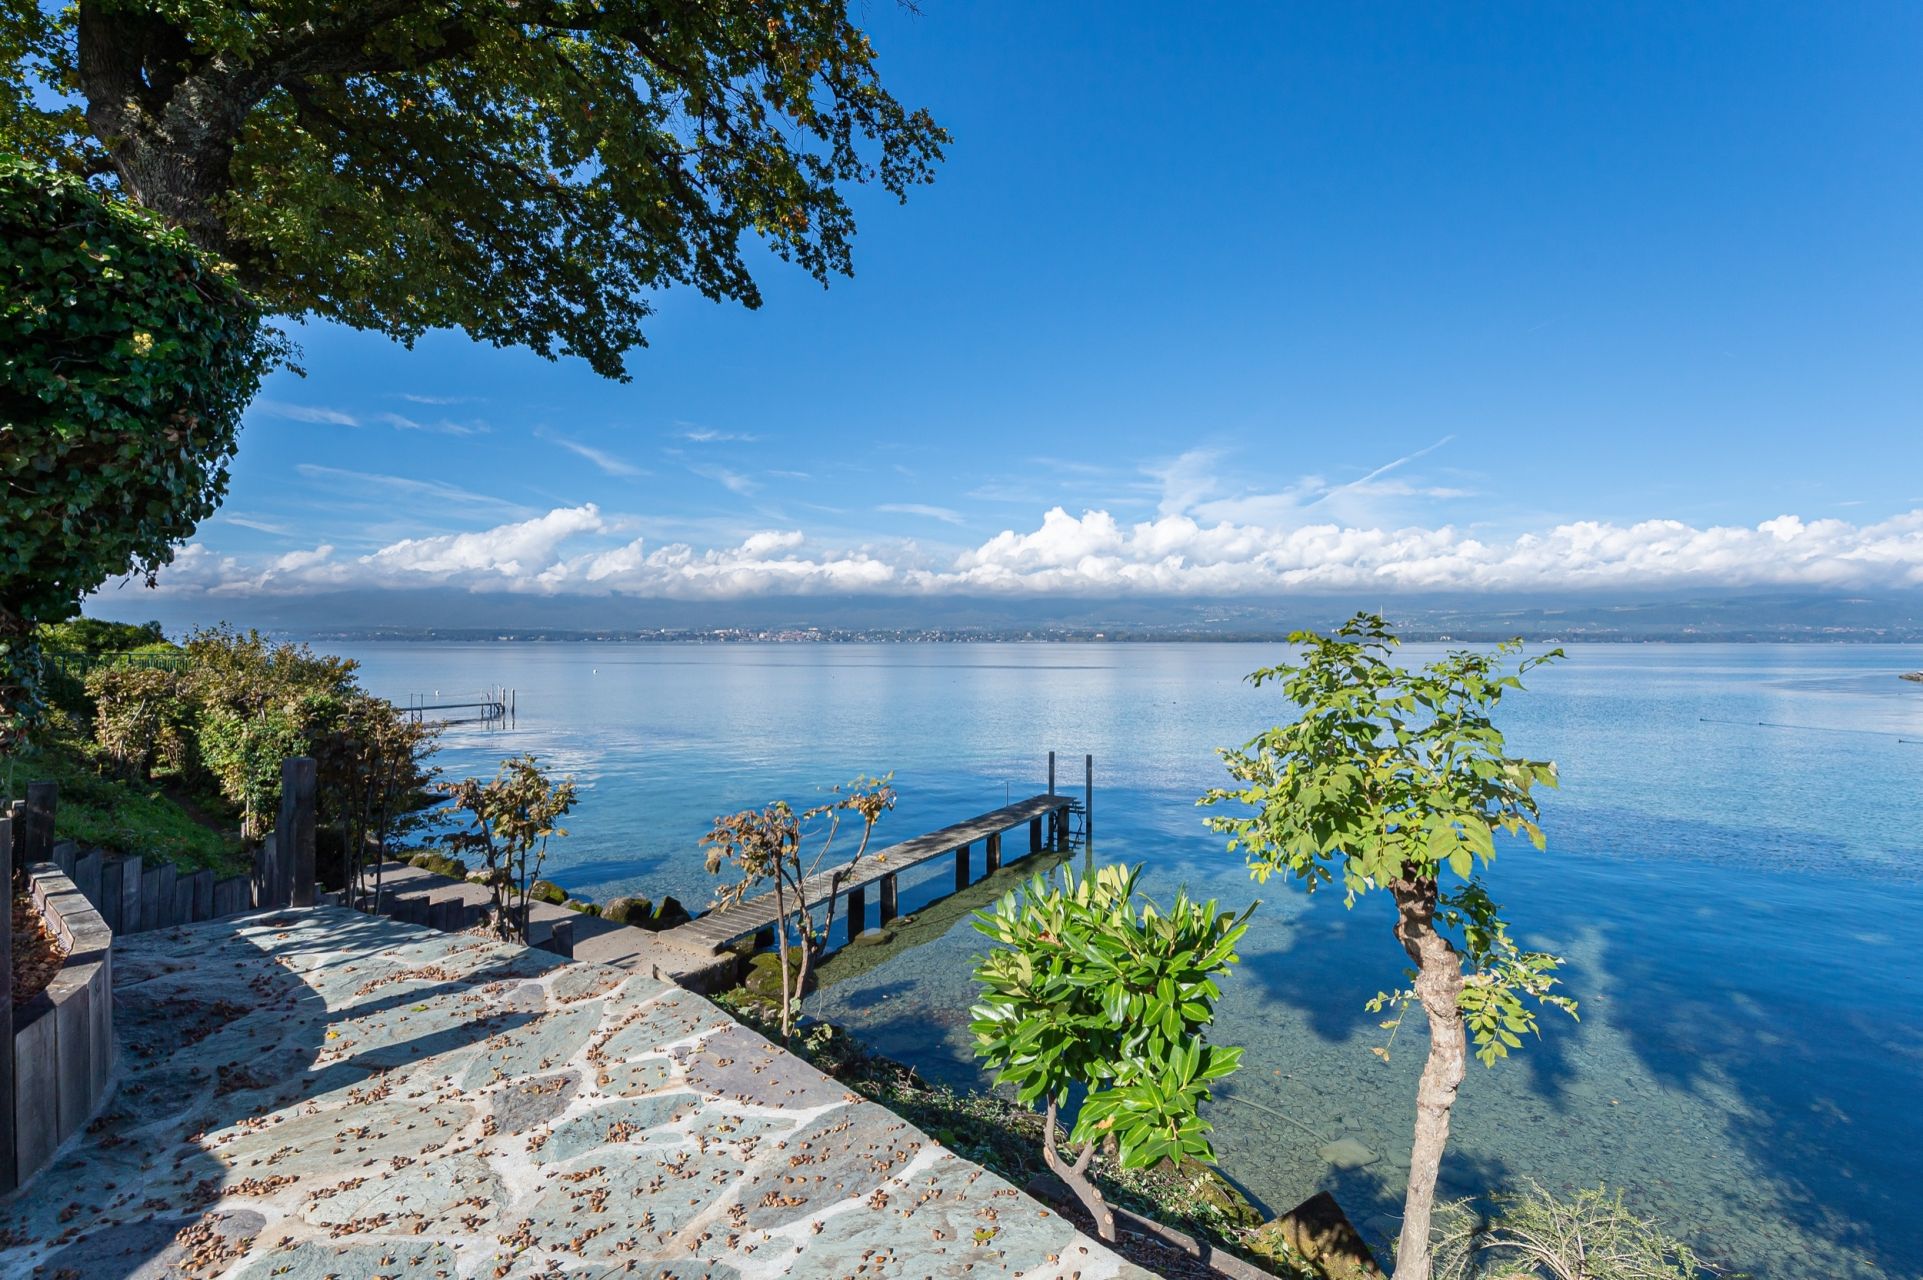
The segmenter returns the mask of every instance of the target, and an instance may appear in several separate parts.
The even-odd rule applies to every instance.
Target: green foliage
[[[458,852],[477,856],[483,868],[484,882],[492,889],[495,927],[501,936],[527,941],[529,903],[551,838],[569,834],[557,824],[575,802],[575,786],[571,779],[552,781],[531,753],[503,761],[493,781],[466,778],[445,788],[456,809],[465,812],[472,826],[449,837],[448,844]]]
[[[424,764],[432,749],[433,729],[408,718],[390,703],[354,688],[351,673],[338,674],[334,668],[309,662],[304,671],[334,693],[301,702],[306,708],[325,708],[327,715],[309,731],[306,752],[316,760],[318,821],[338,834],[341,853],[340,882],[359,896],[365,889],[366,870],[384,860],[389,840],[399,835],[410,821],[409,814],[431,785],[434,772]]]
[[[159,667],[102,665],[89,673],[83,686],[92,702],[95,740],[105,755],[126,775],[142,779],[150,777],[157,763],[175,777],[185,774],[194,748],[194,712],[179,672]]]
[[[243,831],[250,839],[261,836],[278,801],[281,760],[305,753],[314,741],[334,728],[349,714],[355,691],[353,661],[316,653],[305,644],[274,644],[252,630],[243,633],[224,626],[196,631],[186,641],[185,687],[196,708],[195,733],[200,761],[216,781],[223,796],[241,812]]]
[[[0,158],[0,289],[7,343],[0,361],[0,485],[8,496],[0,511],[0,752],[28,729],[41,699],[33,625],[62,622],[77,613],[82,597],[113,576],[154,574],[220,502],[242,410],[283,348],[261,329],[255,305],[181,236],[136,209],[100,200],[78,180]]]
[[[1521,951],[1475,873],[1494,859],[1497,831],[1544,846],[1534,787],[1557,784],[1554,763],[1511,756],[1492,717],[1505,693],[1522,689],[1520,675],[1563,654],[1558,650],[1506,666],[1521,642],[1502,644],[1491,655],[1458,649],[1414,671],[1388,661],[1399,642],[1379,615],[1358,613],[1332,636],[1295,632],[1301,662],[1258,670],[1249,678],[1256,687],[1278,682],[1298,717],[1222,754],[1235,787],[1209,790],[1199,804],[1239,804],[1241,812],[1208,818],[1242,852],[1257,881],[1283,873],[1310,891],[1340,882],[1348,905],[1372,890],[1386,890],[1396,907],[1395,936],[1412,962],[1407,989],[1378,994],[1367,1006],[1375,1013],[1396,1005],[1390,1040],[1410,1007],[1420,1005],[1429,1023],[1428,1059],[1419,1081],[1397,1280],[1430,1280],[1429,1228],[1436,1183],[1465,1066],[1465,1040],[1490,1067],[1537,1029],[1532,1000],[1576,1014],[1575,1001],[1553,993],[1560,961],[1547,953]]]
[[[665,7],[631,0],[293,0],[85,6],[92,58],[76,56],[80,6],[46,9],[21,0],[0,19],[0,140],[40,163],[103,174],[239,266],[243,280],[278,311],[315,315],[410,340],[432,328],[461,326],[478,339],[585,357],[600,374],[625,377],[622,353],[642,343],[648,291],[685,284],[710,297],[759,306],[748,246],[758,242],[821,281],[849,270],[854,221],[844,188],[872,181],[899,198],[929,179],[949,137],[924,111],[905,109],[879,82],[875,51],[841,0],[731,0]]]
[[[1165,913],[1146,900],[1136,907],[1138,868],[1103,867],[1084,879],[1063,868],[1059,888],[1039,876],[975,917],[975,929],[1001,945],[976,961],[983,1000],[972,1009],[976,1052],[1023,1103],[1067,1104],[1073,1089],[1087,1090],[1070,1141],[1081,1144],[1113,1137],[1123,1167],[1141,1167],[1167,1160],[1215,1159],[1198,1108],[1209,1096],[1209,1084],[1235,1070],[1242,1049],[1209,1045],[1205,1038],[1220,991],[1216,981],[1237,958],[1234,947],[1246,930],[1251,909],[1236,917],[1180,894]]]
[[[1496,1197],[1496,1213],[1486,1216],[1475,1212],[1467,1201],[1456,1201],[1439,1209],[1435,1234],[1436,1280],[1701,1280],[1719,1274],[1684,1243],[1629,1210],[1621,1193],[1600,1185],[1563,1199],[1530,1179],[1521,1193]]]
[[[150,863],[165,860],[186,872],[210,867],[220,876],[243,873],[251,864],[236,832],[215,829],[155,783],[99,768],[84,734],[64,712],[50,712],[34,742],[17,755],[0,763],[0,803],[22,796],[27,781],[52,781],[60,787],[56,816],[56,839],[74,840],[81,846],[143,857]]]
[[[1479,1056],[1492,1065],[1536,1025],[1525,995],[1575,1013],[1575,1001],[1550,995],[1557,958],[1516,948],[1495,905],[1472,876],[1495,857],[1494,832],[1525,836],[1538,850],[1545,846],[1533,787],[1557,785],[1555,764],[1509,756],[1491,715],[1505,693],[1522,689],[1520,675],[1561,656],[1560,650],[1521,660],[1511,672],[1502,663],[1520,644],[1503,643],[1492,655],[1458,650],[1413,672],[1388,661],[1398,642],[1379,615],[1358,614],[1330,637],[1298,631],[1289,640],[1303,647],[1302,663],[1261,669],[1248,678],[1258,688],[1274,682],[1300,711],[1294,722],[1266,730],[1241,748],[1221,751],[1235,787],[1206,792],[1201,805],[1240,804],[1245,812],[1208,819],[1244,857],[1258,882],[1283,873],[1310,890],[1339,882],[1350,904],[1369,890],[1402,885],[1443,908],[1440,920],[1453,928],[1471,967],[1461,998]],[[1373,1011],[1415,998],[1413,989],[1378,995]],[[1445,894],[1438,882],[1451,873],[1462,882]]]
[[[881,815],[895,806],[896,796],[889,776],[862,777],[830,789],[830,799],[798,813],[787,801],[717,817],[701,843],[707,850],[706,869],[714,876],[730,865],[739,873],[735,882],[717,887],[715,910],[738,904],[764,885],[772,883],[777,906],[775,931],[781,981],[780,1007],[783,1036],[791,1035],[804,992],[810,988],[812,965],[832,929],[840,886],[862,861]],[[862,823],[860,841],[850,861],[831,868],[827,886],[811,894],[808,884],[832,851],[844,817],[852,812]],[[659,929],[670,899],[665,899],[648,927]],[[817,928],[816,905],[825,905],[824,918]]]
[[[1462,940],[1468,971],[1457,1000],[1479,1060],[1489,1067],[1522,1044],[1522,1035],[1540,1035],[1535,1009],[1524,998],[1578,1017],[1577,1001],[1552,991],[1560,981],[1553,976],[1562,960],[1548,953],[1521,950],[1511,937],[1499,909],[1479,883],[1470,882],[1455,887],[1442,897],[1439,919]],[[1371,1013],[1397,1008],[1394,1027],[1419,998],[1412,987],[1377,994],[1366,1004]],[[1386,1061],[1387,1047],[1375,1051]]]
[[[160,623],[128,624],[87,617],[76,617],[65,621],[41,625],[36,631],[36,638],[43,651],[78,654],[93,657],[138,651],[151,652],[171,649]]]

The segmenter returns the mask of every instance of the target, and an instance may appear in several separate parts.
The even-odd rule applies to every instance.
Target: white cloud
[[[628,478],[645,476],[652,473],[612,453],[589,444],[549,433],[541,432],[539,436],[587,460],[600,470],[609,475]]]
[[[960,526],[964,521],[962,515],[953,509],[934,505],[915,503],[890,503],[880,505],[875,508],[878,512],[920,516]]]
[[[1367,527],[1325,523],[1291,526],[1199,520],[1183,513],[1125,524],[1101,509],[1075,516],[1056,506],[1030,531],[1009,530],[939,560],[911,543],[864,549],[822,545],[796,529],[755,532],[735,544],[699,548],[684,542],[615,541],[635,523],[586,506],[560,508],[484,530],[401,540],[354,560],[339,560],[329,546],[255,562],[190,545],[161,579],[169,589],[231,593],[286,592],[321,586],[387,586],[414,582],[511,590],[715,598],[761,594],[854,592],[1232,596],[1365,591],[1522,591],[1618,588],[1788,586],[1866,589],[1923,586],[1923,508],[1867,525],[1786,514],[1753,526],[1693,526],[1669,519],[1626,524],[1582,520],[1507,539],[1486,539],[1453,526]]]
[[[296,465],[296,473],[333,489],[342,489],[388,500],[398,495],[441,503],[492,509],[518,515],[526,514],[525,509],[512,502],[464,489],[449,483],[380,473],[369,473],[308,463]]]
[[[763,437],[757,434],[722,431],[703,427],[688,427],[679,433],[680,438],[696,443],[753,442],[760,441]]]
[[[601,531],[605,525],[594,503],[580,507],[555,509],[542,516],[486,530],[415,539],[404,539],[362,558],[361,563],[372,568],[378,576],[428,576],[440,578],[500,577],[521,586],[533,584],[555,569],[560,545],[577,535]]]
[[[459,436],[469,436],[487,432],[487,426],[479,423],[460,423],[444,418],[432,423],[426,423],[397,413],[381,413],[374,419],[400,430],[418,431]]]
[[[359,418],[347,412],[325,407],[293,404],[269,399],[257,399],[250,405],[250,409],[283,419],[307,423],[357,427],[361,425]]]
[[[753,496],[762,486],[758,482],[743,474],[723,467],[715,466],[697,465],[689,468],[692,473],[720,484],[732,492],[742,496]]]

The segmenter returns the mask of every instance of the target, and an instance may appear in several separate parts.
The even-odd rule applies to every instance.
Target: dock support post
[[[1092,808],[1093,786],[1093,753],[1085,755],[1084,833],[1085,846],[1092,847]]]
[[[959,891],[966,888],[970,881],[970,846],[965,844],[956,848],[955,873],[955,889]]]
[[[898,916],[898,890],[896,873],[890,872],[881,877],[879,895],[879,912],[881,924],[885,926]]]
[[[1044,847],[1043,843],[1042,820],[1039,816],[1030,820],[1029,827],[1029,850],[1031,854],[1040,852]]]
[[[1000,869],[1002,862],[1002,854],[1001,849],[1002,833],[996,832],[988,835],[986,839],[985,864],[986,873],[991,874]]]
[[[776,942],[776,937],[774,927],[770,926],[759,930],[754,935],[753,944],[757,950],[774,948]]]
[[[865,910],[865,889],[858,887],[849,890],[845,895],[846,901],[848,940],[852,943],[866,927]]]
[[[1052,749],[1048,754],[1048,794],[1053,796],[1056,792],[1056,754]]]

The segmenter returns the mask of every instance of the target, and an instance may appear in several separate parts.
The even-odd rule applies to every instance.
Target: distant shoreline
[[[275,633],[317,642],[518,643],[700,645],[779,644],[1143,644],[1148,643],[1287,644],[1287,631],[1118,630],[927,630],[809,629],[619,630],[602,631],[439,628],[287,629]],[[1589,631],[1549,634],[1487,629],[1440,631],[1409,629],[1400,633],[1404,643],[1485,645],[1520,637],[1531,645],[1602,644],[1923,645],[1923,632],[1894,634],[1870,632],[1814,633],[1804,631],[1707,633],[1691,632],[1628,634]],[[1923,681],[1923,672],[1903,673],[1905,680]]]

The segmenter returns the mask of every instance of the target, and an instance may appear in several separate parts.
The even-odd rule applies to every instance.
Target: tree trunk
[[[1043,1155],[1046,1166],[1060,1178],[1094,1221],[1099,1236],[1104,1242],[1113,1243],[1118,1239],[1114,1214],[1099,1191],[1085,1175],[1095,1149],[1093,1143],[1086,1144],[1072,1165],[1062,1159],[1056,1146],[1057,1105],[1054,1099],[1049,1098],[1045,1118]]]
[[[1397,1248],[1394,1280],[1431,1280],[1431,1219],[1441,1159],[1448,1140],[1453,1104],[1466,1073],[1466,1035],[1458,998],[1463,988],[1459,954],[1434,925],[1438,886],[1433,879],[1398,882],[1390,886],[1398,909],[1397,937],[1416,966],[1414,988],[1428,1021],[1430,1047],[1419,1085],[1403,1222]]]
[[[127,196],[181,229],[199,246],[237,263],[241,256],[219,217],[219,203],[232,189],[232,157],[245,119],[272,85],[264,75],[192,47],[173,24],[137,7],[80,0],[77,38],[79,79],[89,129],[105,148]]]
[[[789,954],[787,913],[784,883],[781,871],[777,867],[775,892],[777,899],[776,939],[781,981],[781,1026],[784,1045],[790,1040],[792,1034],[790,977],[788,960]]]

